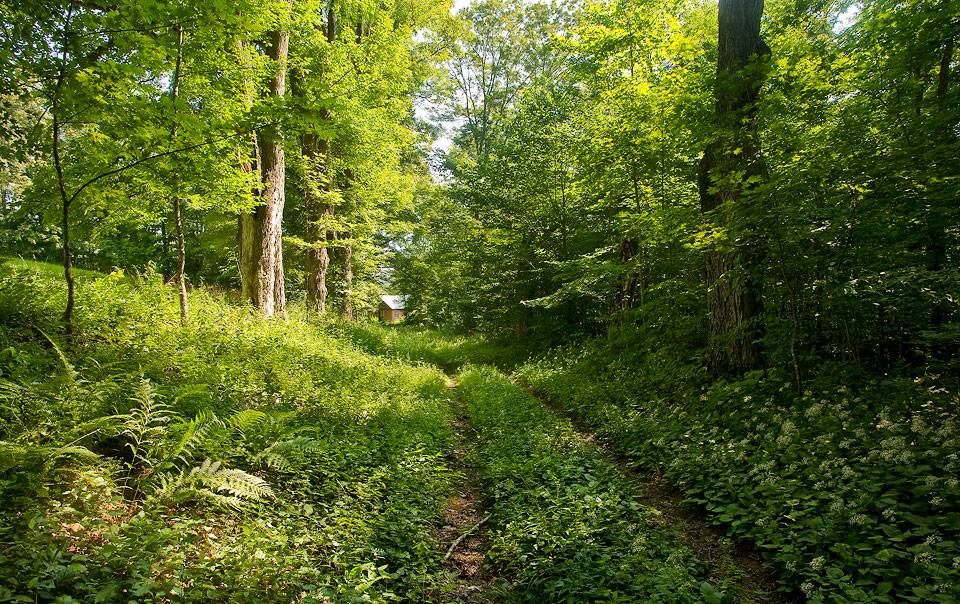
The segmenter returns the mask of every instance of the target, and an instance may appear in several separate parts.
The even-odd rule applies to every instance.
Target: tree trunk
[[[253,303],[257,256],[255,252],[258,247],[256,222],[255,213],[242,213],[238,218],[238,244],[237,257],[241,286],[241,298]],[[254,199],[258,199],[261,194],[259,147],[256,132],[252,132],[250,139],[251,158],[241,160],[241,168],[245,174],[255,175],[251,193]],[[246,111],[250,111],[254,104],[255,87],[252,77],[253,66],[249,54],[249,44],[241,39],[238,43],[238,53],[247,73],[244,82],[244,102]]]
[[[75,285],[69,228],[69,219],[70,207],[75,196],[68,196],[63,169],[63,164],[60,152],[61,120],[60,102],[66,76],[67,66],[69,29],[73,15],[73,7],[71,3],[63,29],[63,49],[56,83],[51,100],[52,132],[52,152],[59,194],[61,199],[62,219],[62,259],[67,290],[67,302],[62,318],[68,345],[72,343],[72,315],[75,303]]]
[[[59,192],[62,206],[62,257],[65,281],[67,285],[67,302],[62,318],[68,343],[72,341],[72,315],[75,302],[75,282],[73,268],[69,225],[69,215],[71,200],[67,193],[60,150],[60,111],[58,98],[62,84],[63,74],[61,73],[60,80],[51,112],[53,124],[52,141],[52,151]]]
[[[255,307],[268,317],[285,312],[284,278],[282,256],[282,220],[285,201],[285,159],[281,136],[277,126],[272,124],[263,128],[258,134],[259,166],[262,185],[261,198],[262,202],[252,215],[241,218],[240,232],[241,276],[244,280],[243,291]],[[282,29],[271,33],[270,57],[276,64],[276,71],[270,85],[269,94],[276,98],[282,98],[285,93],[289,33]]]
[[[326,277],[329,266],[329,256],[326,244],[328,233],[327,224],[331,218],[332,210],[322,196],[330,190],[330,176],[328,168],[329,156],[327,141],[320,141],[316,134],[308,133],[301,138],[301,147],[307,168],[307,183],[304,189],[305,240],[309,246],[306,252],[305,265],[305,286],[309,310],[323,315],[326,311],[327,290]],[[321,111],[321,119],[328,118],[325,111]]]
[[[331,141],[323,139],[314,134],[307,134],[302,141],[302,147],[308,166],[314,170],[314,178],[321,180],[321,187],[306,186],[305,199],[305,217],[307,225],[305,233],[305,240],[309,246],[305,262],[305,285],[307,296],[308,308],[321,315],[326,313],[328,291],[327,278],[330,262],[330,257],[327,242],[330,236],[329,223],[332,218],[333,210],[328,201],[322,198],[322,194],[333,192],[333,176],[331,163],[332,147]],[[335,9],[332,1],[327,8],[325,34],[328,43],[332,44],[336,41],[337,21]],[[319,113],[320,122],[328,121],[330,117],[329,111],[324,107]],[[316,193],[322,191],[321,196]]]
[[[944,148],[951,148],[953,141],[954,124],[950,120],[951,108],[948,103],[948,94],[950,86],[951,67],[954,51],[954,39],[951,35],[945,43],[940,59],[937,90],[937,121],[935,130]],[[948,212],[943,203],[938,201],[932,203],[926,217],[926,224],[928,236],[926,265],[928,270],[935,272],[942,271],[947,264],[947,242]],[[939,329],[949,316],[949,306],[940,300],[935,300],[929,321],[932,328]],[[955,353],[955,347],[938,344],[933,347],[933,355],[940,358],[946,358]],[[947,179],[954,169],[953,160],[946,158],[945,162],[937,162],[948,168],[942,174]]]
[[[750,218],[748,192],[765,173],[756,126],[756,104],[765,76],[765,59],[771,52],[760,36],[760,22],[763,10],[763,0],[721,0],[719,7],[719,32],[717,78],[715,89],[717,138],[708,145],[700,162],[698,180],[702,211],[715,228],[725,231],[726,245],[706,251],[705,260],[709,322],[709,364],[712,371],[738,373],[761,366],[760,340],[763,334],[760,318],[762,307],[759,275],[759,246],[753,241],[755,228],[742,224],[744,218]],[[735,174],[743,175],[734,182],[729,182]]]
[[[186,326],[188,318],[188,303],[185,279],[185,241],[183,229],[182,210],[182,201],[179,194],[179,184],[177,174],[174,170],[173,214],[177,243],[178,259],[175,279],[178,286],[180,317],[180,324]],[[183,59],[184,29],[181,24],[178,29],[176,62],[170,92],[172,119],[170,134],[171,143],[176,139],[178,126],[176,113],[180,87],[180,79]]]
[[[344,282],[343,303],[344,317],[348,320],[352,321],[354,317],[352,298],[353,267],[352,264],[352,244],[348,241],[344,246]]]

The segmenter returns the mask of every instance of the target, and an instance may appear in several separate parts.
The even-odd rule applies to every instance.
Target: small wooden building
[[[393,323],[398,322],[404,319],[406,315],[406,296],[392,295],[382,295],[378,311],[379,321],[386,323]]]

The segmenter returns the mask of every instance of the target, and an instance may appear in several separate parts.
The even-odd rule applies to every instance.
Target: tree
[[[239,237],[239,263],[244,296],[267,317],[285,313],[285,291],[282,248],[282,228],[285,199],[285,158],[281,130],[275,114],[274,121],[257,130],[258,166],[261,180],[260,191],[261,204],[256,207],[253,214],[241,215]],[[286,78],[289,43],[288,21],[289,17],[289,2],[287,8],[276,28],[269,33],[268,53],[273,71],[265,93],[279,108],[286,91]]]
[[[764,80],[769,48],[759,35],[764,0],[721,0],[719,7],[719,34],[716,84],[714,89],[716,138],[707,147],[700,162],[698,183],[703,214],[717,231],[718,242],[705,253],[710,345],[709,364],[714,371],[744,371],[761,366],[762,304],[759,247],[750,221],[757,209],[750,206],[750,193],[764,176],[766,169],[762,159],[756,121],[758,97]]]

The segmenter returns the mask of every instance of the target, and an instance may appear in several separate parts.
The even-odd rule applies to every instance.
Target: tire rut
[[[440,539],[446,549],[444,566],[458,577],[458,584],[454,593],[455,603],[479,603],[495,601],[493,596],[495,581],[486,562],[486,557],[490,544],[485,525],[489,517],[483,489],[475,466],[469,462],[468,452],[472,447],[474,436],[473,429],[467,418],[463,403],[456,394],[456,382],[448,376],[446,385],[451,392],[451,403],[457,415],[451,424],[456,435],[456,444],[450,455],[450,466],[465,478],[451,498],[444,516],[445,525],[440,532]]]
[[[560,405],[521,382],[510,377],[513,383],[538,400],[553,413],[570,421],[584,443],[596,448],[609,462],[617,466],[621,473],[640,487],[641,501],[659,512],[662,523],[677,539],[695,553],[708,570],[711,583],[732,582],[736,587],[736,602],[749,603],[791,604],[805,601],[796,594],[776,591],[780,585],[775,574],[765,568],[756,549],[749,543],[729,538],[722,529],[708,523],[703,513],[684,503],[682,494],[671,484],[657,477],[645,475],[632,466],[627,458],[619,454],[595,434],[585,429],[579,420]]]

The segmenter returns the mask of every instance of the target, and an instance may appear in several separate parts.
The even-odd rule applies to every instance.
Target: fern
[[[315,439],[303,436],[276,442],[262,451],[253,458],[254,463],[265,466],[271,469],[282,472],[291,472],[301,465],[309,453],[320,448],[320,442]]]
[[[230,417],[227,423],[230,427],[244,433],[259,430],[270,421],[270,416],[262,411],[251,409],[246,409],[237,412]]]
[[[220,462],[207,459],[199,466],[174,474],[164,474],[159,477],[156,488],[150,493],[149,500],[176,503],[192,500],[203,500],[234,509],[242,507],[244,503],[269,499],[273,497],[273,492],[267,482],[256,476],[237,469],[224,468]]]
[[[203,444],[213,430],[224,425],[211,411],[200,411],[192,421],[186,423],[186,427],[183,434],[178,442],[170,451],[165,453],[164,465],[174,465],[185,466],[189,464],[193,457],[197,448]]]
[[[140,404],[126,415],[126,419],[122,433],[128,440],[128,446],[132,453],[134,465],[151,466],[156,460],[154,454],[163,441],[166,433],[168,424],[176,417],[173,411],[166,405],[158,401],[148,380],[143,378],[132,399]]]
[[[35,327],[36,330],[50,343],[63,367],[65,377],[71,390],[75,388],[79,380],[79,375],[74,366],[69,360],[63,351],[53,338],[39,328]]]
[[[98,460],[99,456],[85,447],[73,445],[63,446],[43,446],[0,441],[0,472],[5,472],[11,469],[21,469],[46,470],[52,468],[61,460],[66,459],[77,461],[92,462]]]

